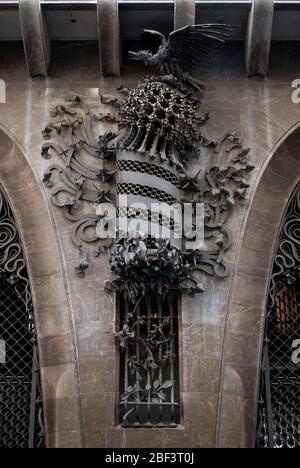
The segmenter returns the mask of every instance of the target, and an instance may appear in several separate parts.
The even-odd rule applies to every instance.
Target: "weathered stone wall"
[[[269,78],[245,78],[242,45],[228,45],[203,73],[207,85],[202,110],[211,114],[205,130],[207,135],[214,138],[226,131],[236,131],[251,149],[250,161],[257,167],[253,173],[249,200],[246,205],[236,208],[229,223],[234,235],[234,245],[226,257],[232,273],[226,280],[206,278],[206,292],[193,298],[183,297],[179,332],[182,423],[177,429],[123,429],[116,426],[115,416],[118,399],[117,351],[114,340],[115,320],[114,298],[104,293],[104,284],[111,272],[105,256],[94,259],[84,279],[78,278],[74,272],[80,256],[70,240],[70,225],[50,202],[49,192],[40,181],[49,162],[41,158],[42,131],[48,122],[51,108],[61,102],[64,95],[72,93],[81,94],[95,109],[100,110],[99,91],[112,92],[121,82],[132,87],[145,72],[141,66],[136,73],[133,65],[125,65],[122,78],[99,79],[98,51],[96,45],[76,46],[61,44],[54,47],[50,78],[28,78],[22,47],[14,44],[0,44],[0,77],[7,83],[7,104],[0,104],[0,182],[6,190],[16,213],[26,250],[36,310],[49,447],[212,447],[216,446],[251,447],[254,443],[256,397],[265,301],[272,256],[281,217],[289,196],[300,177],[300,137],[296,129],[300,119],[300,105],[292,104],[292,80],[300,78],[299,45],[280,44],[272,46]],[[284,146],[276,147],[291,133]]]

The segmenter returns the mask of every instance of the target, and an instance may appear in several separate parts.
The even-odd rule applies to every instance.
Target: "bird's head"
[[[141,50],[137,52],[129,52],[129,58],[132,60],[140,61],[144,62],[145,65],[157,65],[159,62],[162,49],[166,48],[167,46],[167,41],[164,35],[161,33],[157,31],[144,29],[143,33],[156,37],[158,37],[160,42],[160,46],[158,49],[157,53],[153,54],[150,50]]]
[[[135,52],[129,51],[129,59],[133,60],[138,61],[144,62],[145,66],[153,64],[153,54],[148,50],[141,50],[137,52]]]

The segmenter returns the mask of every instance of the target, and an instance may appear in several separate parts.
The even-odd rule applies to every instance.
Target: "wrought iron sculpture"
[[[120,110],[120,123],[124,130],[117,135],[110,131],[99,137],[94,135],[92,125],[97,123],[98,115],[93,114],[79,96],[65,98],[74,106],[57,106],[53,113],[54,120],[45,129],[44,136],[47,140],[56,135],[57,141],[43,144],[42,156],[48,159],[52,157],[51,152],[56,153],[65,165],[53,164],[45,171],[44,182],[48,188],[53,188],[50,199],[54,205],[63,209],[65,219],[74,222],[71,237],[74,245],[83,251],[85,256],[77,271],[80,275],[88,268],[90,256],[109,253],[113,244],[111,240],[99,241],[96,232],[97,225],[105,215],[90,214],[80,209],[84,202],[90,202],[91,207],[95,204],[116,203],[116,194],[112,192],[116,175],[118,178],[117,193],[157,200],[171,204],[179,202],[180,186],[186,199],[204,203],[205,209],[205,239],[210,246],[201,252],[194,252],[197,256],[197,263],[203,259],[204,271],[209,274],[224,277],[228,271],[223,259],[232,242],[231,234],[226,226],[226,222],[234,205],[238,202],[246,198],[249,185],[249,177],[254,167],[248,160],[249,148],[244,148],[242,142],[235,134],[227,133],[214,140],[210,140],[198,130],[194,132],[194,144],[190,136],[185,147],[183,138],[178,146],[163,137],[156,145],[161,144],[156,152],[150,153],[155,138],[152,134],[152,144],[147,146],[147,139],[151,140],[144,127],[132,128],[126,119],[131,98],[118,106]],[[212,163],[195,176],[187,176],[186,169],[193,156],[187,156],[183,149],[191,150],[192,142],[194,151],[204,149],[210,152]],[[160,188],[134,183],[142,173],[161,180]],[[196,122],[203,126],[208,117],[200,118],[191,116],[193,130]],[[167,188],[167,182],[178,189],[175,196]],[[85,247],[88,243],[95,244],[101,243],[90,252]],[[112,159],[117,156],[117,171],[112,166]],[[147,88],[152,78],[147,78],[142,86]],[[172,90],[169,84],[164,84],[166,93]],[[92,166],[90,162],[90,156],[97,162]],[[122,176],[129,174],[128,183]],[[55,172],[59,180],[53,181]],[[132,146],[133,140],[140,141]],[[141,92],[138,86],[137,95]],[[165,83],[158,78],[160,84]],[[104,166],[106,161],[109,169]],[[140,131],[139,139],[136,135]]]
[[[0,448],[40,448],[44,446],[43,416],[40,385],[35,326],[32,299],[23,250],[16,223],[11,210],[1,191],[0,194],[0,339],[1,343],[0,376],[0,416],[1,420],[0,429]]]
[[[54,205],[63,209],[65,218],[73,222],[72,241],[83,253],[83,260],[76,270],[83,277],[89,266],[90,257],[111,252],[110,261],[114,277],[106,286],[107,292],[115,288],[128,302],[127,312],[122,317],[121,333],[116,334],[126,352],[124,378],[122,386],[126,411],[121,416],[122,424],[164,425],[165,412],[160,411],[160,417],[155,423],[149,415],[138,418],[140,405],[150,408],[157,399],[153,393],[160,393],[158,404],[169,406],[173,415],[170,420],[172,424],[176,424],[175,373],[175,319],[172,311],[167,313],[171,325],[166,336],[163,331],[165,318],[162,309],[153,319],[151,307],[142,306],[144,318],[141,318],[141,301],[152,301],[154,296],[163,309],[171,296],[181,292],[191,294],[204,292],[203,274],[225,277],[229,273],[224,261],[225,252],[232,246],[232,237],[226,223],[234,205],[246,198],[250,174],[254,168],[248,161],[249,150],[235,134],[229,132],[216,139],[207,138],[202,129],[210,116],[200,114],[200,96],[194,93],[202,88],[201,82],[192,76],[187,66],[198,62],[214,43],[223,42],[231,27],[218,25],[198,25],[184,28],[171,34],[168,41],[158,32],[163,42],[156,55],[144,51],[130,54],[131,58],[159,66],[164,75],[148,76],[132,90],[122,86],[118,89],[120,96],[101,95],[101,103],[110,106],[109,112],[94,114],[80,96],[68,96],[65,104],[56,106],[52,114],[53,119],[44,132],[45,142],[42,152],[43,157],[50,158],[54,152],[62,161],[63,165],[54,164],[45,171],[44,182],[52,188],[51,199]],[[175,215],[152,212],[152,201],[174,206],[185,201],[204,203],[204,249],[186,249],[183,240],[178,241],[176,235],[178,228]],[[151,223],[166,231],[170,240],[165,241],[141,235],[120,237],[116,242],[98,239],[96,229],[99,222],[103,222],[106,204],[116,204],[118,218],[129,221],[139,218],[144,225]],[[146,363],[151,361],[161,370],[164,352],[172,356],[168,370],[149,373]],[[191,173],[193,163],[204,151],[209,161],[195,174]],[[97,129],[98,122],[118,125],[120,130],[115,133],[110,130],[99,136]],[[104,204],[100,214],[86,214],[85,203],[92,206]],[[164,344],[157,344],[154,353],[153,338],[157,333],[161,334]],[[125,207],[119,203],[122,195],[126,195],[130,206]],[[141,201],[146,208],[137,210],[131,207]],[[128,377],[135,362],[135,381]],[[162,396],[163,388],[168,389],[167,402]],[[87,247],[88,243],[96,245],[91,252]],[[167,386],[165,379],[174,383]],[[184,88],[187,83],[192,89]]]
[[[186,293],[199,292],[203,292],[204,288],[201,282],[192,276],[191,272],[202,269],[197,264],[197,252],[182,252],[171,244],[170,241],[139,238],[119,239],[111,258],[112,271],[116,278],[113,282],[107,283],[106,288],[110,293],[112,289],[121,290],[126,290],[131,303],[134,304],[142,297],[157,294],[162,297],[166,297],[169,293],[180,292]]]
[[[180,29],[171,32],[167,40],[163,34],[157,31],[149,30],[143,32],[156,36],[160,39],[161,44],[155,55],[148,50],[142,50],[138,52],[129,52],[130,58],[134,60],[143,61],[145,65],[157,66],[161,73],[165,73],[177,78],[180,82],[189,84],[200,92],[203,88],[203,82],[191,75],[191,67],[203,64],[211,50],[211,48],[224,41],[233,28],[229,25],[215,24],[200,24],[196,25],[189,25]]]
[[[149,76],[134,89],[128,92],[125,100],[121,106],[119,112],[121,123],[126,129],[124,137],[118,141],[118,148],[130,151],[137,151],[141,154],[149,154],[150,159],[158,158],[163,163],[168,161],[178,168],[182,168],[182,164],[178,158],[178,152],[196,149],[193,142],[200,137],[197,126],[203,122],[202,118],[197,115],[200,103],[185,93],[176,79],[171,80],[167,77],[159,77]]]
[[[299,394],[300,382],[300,364],[293,361],[293,342],[300,340],[300,256],[299,252],[300,234],[300,187],[298,186],[285,216],[272,271],[267,309],[262,363],[258,413],[257,446],[261,448],[300,448],[300,398]]]

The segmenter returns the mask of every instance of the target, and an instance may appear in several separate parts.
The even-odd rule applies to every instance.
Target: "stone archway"
[[[47,204],[43,197],[41,189],[29,164],[20,146],[6,130],[0,127],[0,184],[6,194],[18,225],[24,248],[33,298],[39,350],[44,401],[44,409],[48,447],[82,447],[81,436],[81,414],[73,340],[73,334],[64,284],[56,235]]]
[[[217,442],[217,447],[239,447],[243,448],[254,447],[255,438],[257,399],[261,358],[261,354],[270,271],[272,270],[273,258],[284,213],[290,198],[300,179],[300,125],[299,123],[288,131],[270,154],[258,180],[249,211],[245,218],[242,226],[240,247],[231,294],[226,325],[221,374]]]

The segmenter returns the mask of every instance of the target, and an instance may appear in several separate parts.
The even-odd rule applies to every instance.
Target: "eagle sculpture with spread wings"
[[[190,25],[174,31],[170,33],[168,39],[160,32],[152,30],[144,30],[145,33],[157,36],[161,40],[161,44],[155,54],[148,50],[141,50],[137,52],[129,51],[129,58],[133,60],[142,61],[148,66],[157,66],[162,73],[166,73],[173,76],[182,82],[186,82],[199,91],[203,89],[203,83],[198,79],[192,76],[190,72],[193,67],[205,62],[208,56],[217,45],[224,42],[225,38],[229,36],[233,29],[232,26],[221,24],[200,24],[196,25]]]

